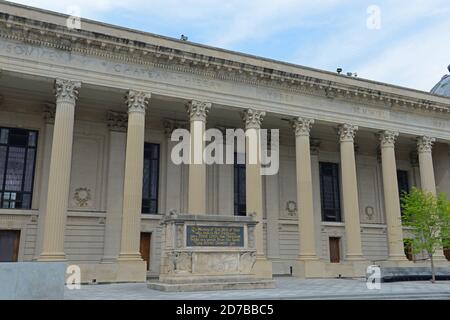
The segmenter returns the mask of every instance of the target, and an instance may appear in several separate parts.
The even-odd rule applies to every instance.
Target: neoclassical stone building
[[[146,276],[160,275],[160,257],[164,242],[160,221],[163,215],[181,213],[231,216],[252,213],[257,221],[255,274],[265,277],[291,274],[304,277],[362,276],[366,266],[373,263],[385,265],[420,265],[419,257],[410,255],[402,243],[409,235],[400,223],[399,193],[415,186],[434,192],[450,192],[450,102],[447,76],[435,89],[434,94],[247,55],[82,19],[80,29],[68,28],[66,15],[0,2],[0,261],[66,261],[81,266],[83,281],[144,281]],[[175,128],[189,128],[199,121],[202,128],[260,128],[280,130],[280,165],[278,174],[265,176],[247,165],[175,165],[170,157],[174,143],[169,136]],[[442,265],[450,265],[441,251],[438,258]]]

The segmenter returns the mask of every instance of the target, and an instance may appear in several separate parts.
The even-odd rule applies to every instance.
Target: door
[[[141,233],[140,240],[140,252],[143,260],[146,261],[147,269],[148,270],[149,270],[150,262],[151,239],[151,237],[152,233]]]
[[[329,238],[330,258],[330,262],[333,263],[339,263],[340,261],[340,238],[336,237],[331,237]]]
[[[450,247],[446,247],[448,248],[444,248],[444,254],[447,260],[450,261]]]
[[[0,230],[0,262],[18,262],[18,257],[20,237],[20,230]]]

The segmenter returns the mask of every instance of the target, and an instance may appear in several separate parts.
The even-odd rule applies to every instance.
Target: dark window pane
[[[408,175],[408,171],[402,170],[398,170],[397,173],[397,178],[399,195],[400,199],[402,197],[404,193],[408,193],[410,190]],[[403,215],[403,209],[400,204],[401,212]]]
[[[21,207],[24,208],[30,208],[31,206],[31,194],[23,194],[22,197],[22,203]]]
[[[25,171],[24,187],[24,191],[30,192],[32,191],[33,183],[33,175],[35,159],[35,149],[31,148],[27,150],[27,157]]]
[[[142,207],[142,213],[158,213],[158,194],[159,172],[159,163],[160,151],[159,144],[146,143],[144,147],[144,159],[143,182]]]
[[[322,215],[322,221],[341,221],[340,206],[339,176],[338,165],[334,163],[320,163],[320,181],[321,193]]]
[[[9,136],[9,145],[12,146],[22,146],[24,147],[28,145],[28,131],[20,129],[10,129]]]
[[[0,197],[1,203],[1,207],[6,208],[25,208],[27,209],[31,207],[32,194],[36,153],[37,137],[37,132],[20,129],[16,129],[0,128],[0,189],[2,197]]]
[[[9,130],[5,128],[2,128],[0,131],[0,144],[7,144],[8,142],[8,134]]]
[[[24,171],[25,156],[26,150],[25,148],[10,147],[9,149],[7,166],[5,182],[5,190],[14,191],[22,191],[22,182]]]
[[[242,158],[242,154],[235,153],[234,160],[234,215],[244,216],[247,214],[246,209],[246,173],[245,168],[246,170],[245,164],[239,164],[239,160],[245,160]]]
[[[36,132],[29,132],[28,146],[33,147],[37,146],[36,145],[36,141],[37,143],[36,139],[37,137]]]
[[[150,161],[146,159],[144,161],[143,184],[143,198],[145,199],[149,198],[149,194],[150,176]]]
[[[6,159],[7,147],[5,146],[0,146],[0,189],[4,188],[3,187],[5,170],[6,166]]]

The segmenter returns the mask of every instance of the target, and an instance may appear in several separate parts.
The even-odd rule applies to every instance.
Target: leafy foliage
[[[426,192],[413,187],[410,193],[404,193],[401,200],[403,210],[402,221],[404,226],[411,228],[411,233],[415,236],[409,240],[412,247],[413,253],[419,253],[425,250],[429,255],[433,255],[437,249],[450,245],[449,236],[450,238],[450,201],[447,200],[446,195],[442,193],[437,196],[430,192]]]

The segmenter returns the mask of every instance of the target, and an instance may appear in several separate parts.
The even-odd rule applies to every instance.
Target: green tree
[[[450,244],[450,203],[447,199],[446,195],[442,193],[437,196],[430,192],[426,192],[417,188],[413,188],[409,193],[403,193],[401,200],[403,210],[402,215],[402,221],[404,226],[411,228],[412,238],[408,240],[412,248],[412,253],[426,252],[430,260],[432,275],[432,282],[435,283],[435,269],[433,256],[437,250],[446,247]]]

